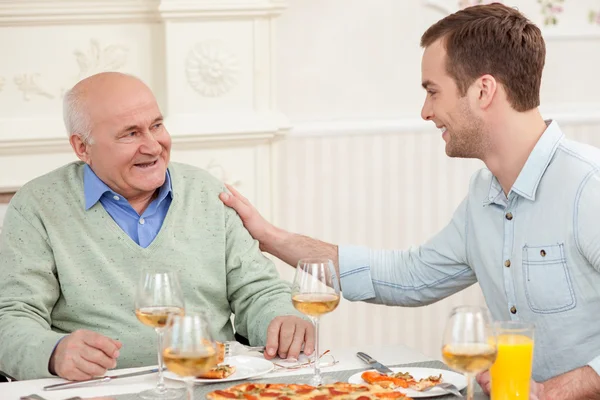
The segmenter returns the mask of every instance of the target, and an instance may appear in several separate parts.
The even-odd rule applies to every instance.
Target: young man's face
[[[438,128],[442,130],[442,137],[446,143],[446,154],[451,157],[474,158],[481,158],[483,149],[482,141],[483,129],[483,122],[475,114],[467,96],[462,96],[454,79],[448,74],[446,69],[447,55],[442,41],[438,40],[425,49],[422,60],[422,84],[427,93],[421,114],[423,119],[433,121]]]

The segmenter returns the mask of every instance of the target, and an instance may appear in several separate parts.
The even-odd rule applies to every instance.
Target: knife
[[[88,380],[55,384],[44,387],[43,390],[48,391],[57,390],[80,387],[88,385],[92,385],[101,383],[108,382],[115,379],[122,378],[138,376],[158,372],[158,369],[154,369],[146,370],[130,373],[119,375],[106,376],[94,378]]]
[[[382,373],[387,374],[393,373],[393,371],[389,368],[382,364],[365,353],[363,352],[360,352],[356,353],[357,357],[366,363],[372,366],[373,368]]]

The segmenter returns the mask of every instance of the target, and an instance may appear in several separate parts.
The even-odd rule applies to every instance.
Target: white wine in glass
[[[336,309],[340,301],[340,284],[339,279],[332,261],[328,259],[301,259],[298,263],[295,273],[294,281],[292,285],[292,302],[295,308],[302,313],[310,317],[315,327],[314,374],[309,383],[314,386],[316,386],[326,383],[321,375],[319,365],[320,350],[319,347],[319,318],[323,315],[331,312]]]
[[[163,345],[163,357],[168,370],[184,378],[187,389],[187,400],[193,400],[193,389],[195,377],[209,370],[217,364],[217,349],[211,335],[211,330],[207,317],[202,313],[188,313],[184,315],[170,315],[167,325],[167,331]]]
[[[476,374],[488,370],[495,361],[497,353],[496,336],[487,310],[481,307],[467,306],[461,306],[453,309],[445,329],[442,347],[442,355],[446,364],[452,368],[465,374],[467,379],[467,400],[473,400],[473,381]]]
[[[154,328],[157,334],[158,342],[158,382],[156,388],[142,392],[140,396],[145,399],[174,399],[180,397],[180,391],[167,389],[164,383],[162,355],[162,340],[164,328],[170,315],[179,315],[184,314],[184,300],[179,280],[176,272],[171,270],[147,269],[141,272],[137,287],[135,301],[135,313],[138,320],[147,326]]]

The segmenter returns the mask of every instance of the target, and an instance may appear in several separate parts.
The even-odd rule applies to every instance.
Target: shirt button
[[[505,268],[506,267],[510,267],[511,265],[511,264],[510,260],[506,260],[504,263]]]
[[[139,220],[139,224],[143,225],[145,224],[145,220],[144,218],[140,218]]]
[[[512,220],[513,218],[513,216],[511,212],[507,212],[505,216],[507,220]]]
[[[120,197],[116,195],[112,197],[114,198],[113,199],[117,201],[120,200]]]
[[[515,306],[513,306],[510,308],[510,312],[513,314],[516,314],[517,312],[517,310]]]

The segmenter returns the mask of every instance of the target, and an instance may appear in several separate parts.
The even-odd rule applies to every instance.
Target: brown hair
[[[421,46],[425,48],[439,39],[443,40],[447,53],[446,70],[455,81],[463,97],[469,87],[479,76],[490,74],[503,85],[507,93],[508,101],[516,111],[527,111],[540,105],[539,93],[546,52],[545,45],[540,29],[517,10],[499,3],[472,6],[447,16],[430,27],[421,38]]]

